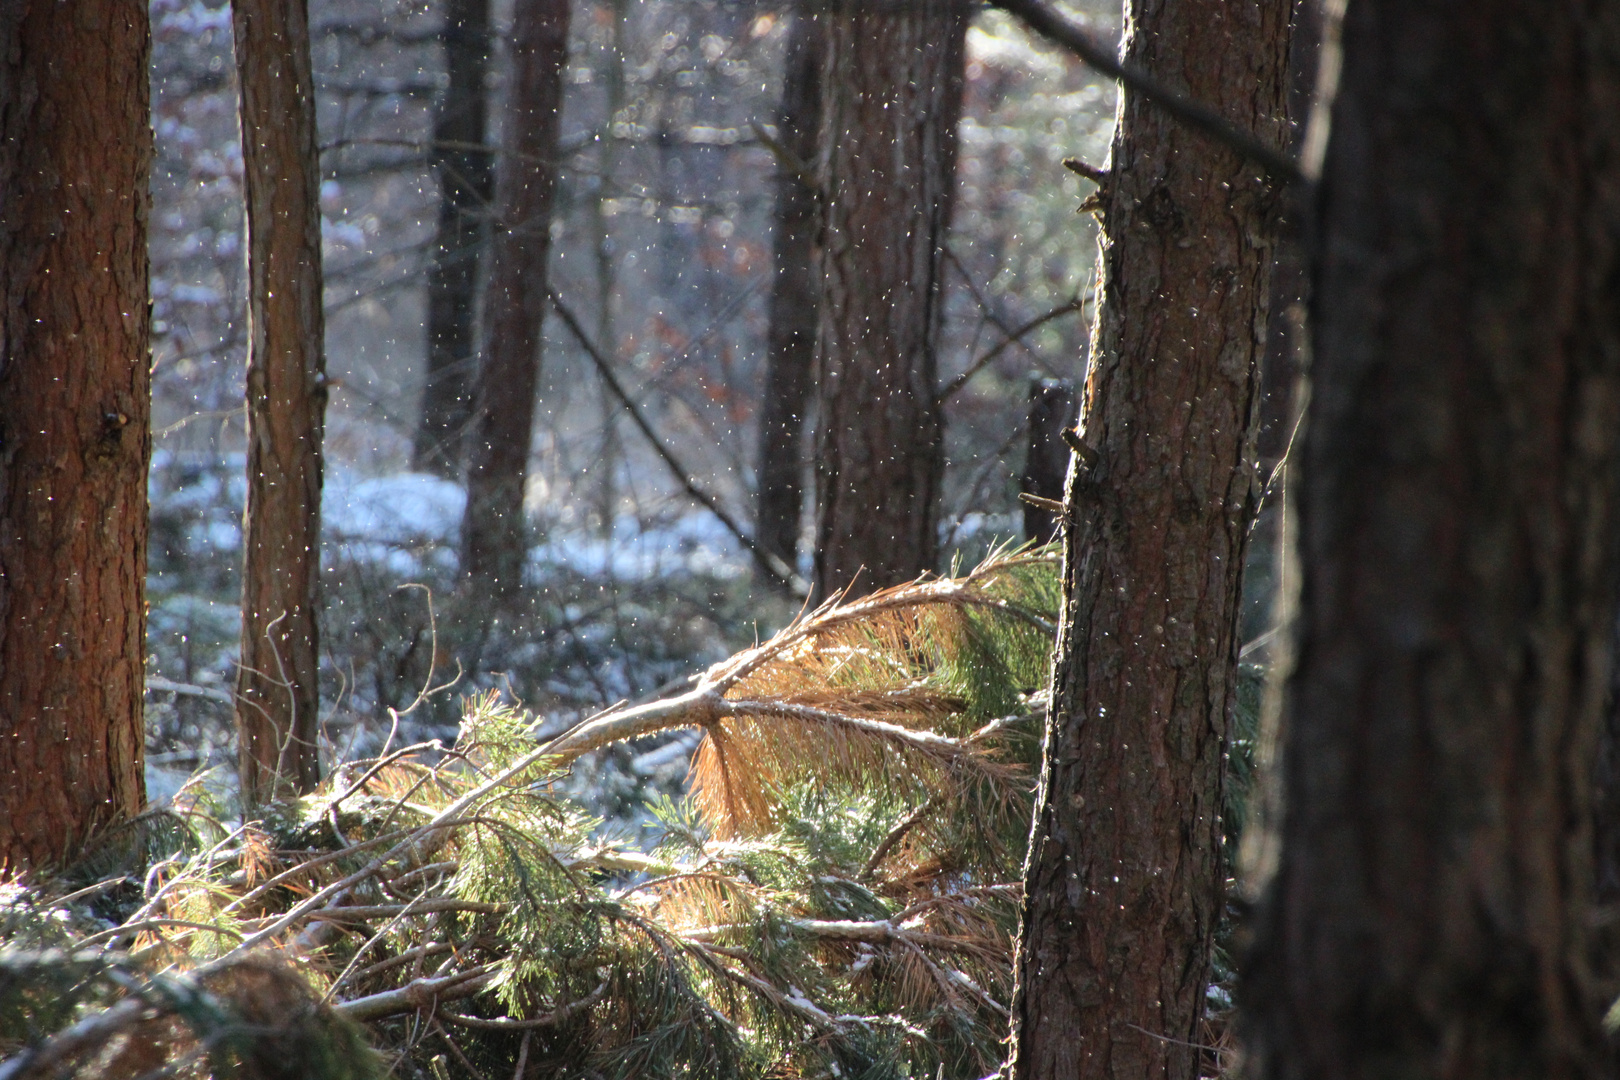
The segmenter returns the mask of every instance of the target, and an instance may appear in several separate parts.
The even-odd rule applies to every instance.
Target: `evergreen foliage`
[[[605,713],[541,747],[531,738],[532,718],[488,695],[470,700],[456,747],[422,744],[344,766],[318,791],[273,819],[227,827],[210,814],[207,782],[190,784],[171,811],[99,850],[98,882],[13,883],[0,910],[0,1032],[3,1080],[55,1074],[142,1076],[166,1060],[168,1075],[326,1078],[395,1077],[981,1077],[999,1064],[1041,703],[1059,597],[1055,555],[999,552],[963,577],[926,580],[806,613],[776,637],[710,668],[683,695]],[[688,798],[656,802],[647,836],[614,835],[562,792],[567,768],[580,755],[661,731],[701,727]]]

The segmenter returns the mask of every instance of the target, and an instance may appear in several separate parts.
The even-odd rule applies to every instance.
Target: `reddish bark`
[[[903,4],[874,4],[866,0],[838,0],[825,17],[828,56],[824,79],[822,182],[825,204],[821,275],[819,423],[817,435],[816,587],[824,595],[852,584],[862,592],[907,581],[936,567],[938,497],[943,471],[942,416],[936,400],[937,352],[943,301],[943,244],[951,215],[964,80],[964,40],[971,9],[963,0],[912,0]]]
[[[145,4],[126,0],[85,0],[81,3],[10,3],[0,10],[0,867],[60,863],[92,832],[140,810],[144,800],[142,706],[145,617],[146,479],[149,444],[148,178],[152,151],[148,112],[149,29]]]
[[[249,285],[247,393],[247,503],[244,523],[243,620],[237,715],[242,793],[248,805],[312,790],[318,781],[318,604],[323,433],[326,398],[318,152],[306,0],[237,0],[231,5],[240,92]]]
[[[1247,534],[1255,503],[1254,445],[1272,257],[1270,232],[1279,195],[1254,164],[1125,90],[1104,188],[1098,314],[1083,407],[1084,453],[1066,478],[1065,594],[1019,940],[1010,1076],[1020,1079],[1195,1078],[1211,949],[1223,898],[1222,799],[1227,724],[1236,689],[1239,602]],[[1125,60],[1275,146],[1283,144],[1290,0],[1235,5],[1219,0],[1135,0],[1127,6]]]

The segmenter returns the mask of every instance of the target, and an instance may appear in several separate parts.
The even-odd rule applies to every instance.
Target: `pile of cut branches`
[[[206,782],[190,784],[171,808],[124,829],[122,846],[160,853],[140,875],[117,869],[118,837],[104,838],[96,881],[13,882],[0,899],[0,1080],[66,1075],[298,1077],[982,1076],[999,1064],[1011,970],[1011,940],[1059,585],[1052,555],[1000,553],[964,576],[920,582],[806,613],[776,637],[704,671],[683,694],[598,715],[542,746],[532,739],[533,719],[489,696],[471,700],[456,747],[412,746],[339,768],[319,793],[269,819],[228,828],[209,812]],[[678,728],[701,729],[689,798],[650,807],[658,826],[643,836],[611,833],[562,794],[559,782],[582,754]]]

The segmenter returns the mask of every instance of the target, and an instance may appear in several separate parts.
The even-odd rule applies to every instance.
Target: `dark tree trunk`
[[[60,864],[89,833],[140,810],[144,800],[142,703],[145,624],[146,479],[149,443],[148,177],[153,146],[148,113],[149,30],[146,4],[127,0],[84,0],[80,3],[10,3],[0,9],[0,866]]]
[[[1295,433],[1304,355],[1305,312],[1308,289],[1308,263],[1302,231],[1294,220],[1305,209],[1301,199],[1287,203],[1289,222],[1280,227],[1274,254],[1265,355],[1262,362],[1262,402],[1256,453],[1263,478],[1269,476],[1288,452],[1290,441]],[[1290,46],[1287,104],[1290,156],[1299,157],[1317,81],[1322,27],[1322,0],[1296,0]]]
[[[318,781],[318,602],[323,429],[326,400],[318,152],[306,0],[234,0],[232,12],[240,97],[248,260],[247,481],[241,660],[237,683],[239,759],[244,800],[249,806],[313,789]]]
[[[463,571],[476,595],[509,594],[520,587],[527,545],[523,501],[541,361],[541,334],[547,300],[547,261],[556,173],[563,72],[567,61],[569,0],[519,0],[514,18],[510,96],[497,175],[497,222],[484,304],[485,347],[476,397],[475,429],[468,474],[468,498],[463,527]]]
[[[1597,988],[1602,1000],[1612,1003],[1620,999],[1620,918],[1620,853],[1620,625],[1617,625],[1611,660],[1609,695],[1595,759],[1593,803],[1594,835],[1594,901],[1601,911],[1596,923]],[[1616,1061],[1608,1075],[1620,1077],[1620,1061]]]
[[[1010,1074],[1020,1080],[1160,1077],[1195,1080],[1212,941],[1223,897],[1222,798],[1227,720],[1236,692],[1237,622],[1247,533],[1255,501],[1254,444],[1271,263],[1271,231],[1279,196],[1254,165],[1126,90],[1112,147],[1113,172],[1104,187],[1098,316],[1083,411],[1084,451],[1068,476],[1069,528],[1065,530],[1065,594],[1019,940]],[[1219,0],[1135,0],[1127,6],[1126,59],[1274,146],[1283,144],[1290,0],[1235,5]]]
[[[937,351],[944,295],[942,251],[951,213],[964,82],[964,41],[971,10],[964,0],[911,0],[902,4],[835,0],[825,18],[828,58],[824,69],[820,182],[825,195],[818,353],[820,360],[815,585],[822,596],[853,584],[859,593],[903,582],[936,568],[937,517],[943,463],[941,411],[936,401]]]
[[[1357,1],[1343,23],[1343,61],[1315,220],[1312,393],[1297,477],[1302,577],[1296,665],[1287,684],[1280,853],[1263,898],[1246,988],[1253,1076],[1275,1078],[1600,1076],[1601,1042],[1591,976],[1592,765],[1603,715],[1616,601],[1617,445],[1620,428],[1620,10],[1611,5]]]
[[[1042,500],[1059,501],[1063,498],[1066,474],[1071,455],[1062,432],[1074,424],[1076,397],[1074,383],[1065,379],[1037,378],[1031,381],[1027,419],[1028,439],[1025,465],[1020,478],[1020,493]],[[1041,545],[1061,538],[1061,516],[1055,509],[1041,503],[1026,501],[1023,508],[1024,538]]]
[[[819,216],[816,193],[810,181],[819,144],[822,68],[826,60],[823,29],[806,3],[794,15],[777,123],[778,139],[786,153],[797,160],[777,162],[774,250],[774,271],[760,436],[755,538],[760,547],[790,567],[796,565],[805,467],[804,430],[813,387],[817,312],[815,254]]]
[[[472,412],[476,350],[476,315],[479,255],[484,238],[492,185],[488,153],[471,148],[485,143],[487,103],[485,79],[490,43],[490,0],[447,0],[443,35],[448,80],[434,117],[434,151],[440,196],[437,240],[427,283],[427,356],[420,412],[412,450],[412,468],[458,480]]]

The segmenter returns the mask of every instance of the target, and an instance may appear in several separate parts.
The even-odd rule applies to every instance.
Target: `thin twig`
[[[351,905],[314,912],[309,917],[313,920],[338,921],[357,921],[372,918],[395,917],[425,913],[449,911],[462,911],[481,914],[501,914],[509,909],[507,905],[462,900],[454,897],[443,896],[423,898],[404,904],[382,905]]]
[[[1085,304],[1085,298],[1077,296],[1063,304],[1033,319],[1005,334],[1003,340],[974,361],[967,369],[947,383],[936,396],[936,404],[942,406],[964,388],[970,380],[1014,344],[1020,343],[1025,336],[1046,323],[1073,312],[1082,310]]]
[[[195,697],[234,707],[235,699],[231,693],[217,689],[194,684],[178,682],[157,676],[146,676],[145,681],[146,690],[174,693],[178,695]]]
[[[1150,1031],[1133,1023],[1127,1023],[1123,1026],[1131,1028],[1151,1038],[1168,1043],[1209,1052],[1220,1053],[1220,1048],[1206,1044],[1175,1038]]]
[[[435,1015],[430,1019],[430,1023],[449,1047],[468,1074],[476,1080],[486,1080],[483,1073],[469,1060],[456,1042],[438,1021],[435,1009]]]
[[[118,886],[136,880],[126,875],[108,879],[48,901],[49,905],[54,907],[68,905],[76,901],[84,899]]]
[[[931,812],[936,809],[943,800],[942,796],[936,795],[928,800],[905,817],[891,830],[879,844],[858,876],[858,880],[862,882],[869,881],[879,866],[898,842]]]
[[[981,289],[963,262],[955,251],[953,246],[947,243],[942,246],[942,251],[945,258],[957,271],[987,320],[1005,336],[1009,338],[1039,363],[1042,358],[1019,337],[1014,337],[1014,329],[1002,315],[987,293],[988,287]]]
[[[520,1050],[513,1073],[513,1080],[524,1080],[532,1037],[532,1031],[526,1031],[521,1041]]]
[[[538,1028],[557,1026],[601,1001],[607,995],[607,983],[602,983],[592,993],[577,1001],[560,1006],[545,1015],[528,1019],[471,1017],[442,1010],[437,1014],[442,1018],[474,1029],[495,1030],[532,1030]]]
[[[1109,170],[1091,165],[1078,157],[1069,157],[1062,160],[1063,166],[1076,174],[1089,181],[1100,188],[1105,184],[1109,176]]]
[[[361,984],[382,973],[432,955],[455,951],[455,947],[445,942],[435,942],[405,951],[357,970],[346,976],[348,983]],[[340,987],[342,980],[333,984],[334,990]]]
[[[262,883],[249,892],[233,901],[223,909],[222,913],[228,913],[249,904],[267,894],[270,890],[292,878],[303,876],[305,872],[322,865],[411,835],[414,830],[398,830],[382,834],[365,841],[359,841],[347,848],[326,853],[296,864]]]
[[[784,144],[772,137],[764,127],[756,121],[751,121],[750,125],[755,134],[756,139],[769,150],[776,159],[779,166],[794,175],[807,190],[818,197],[823,196],[822,188],[813,168]]]
[[[784,560],[762,548],[719,503],[714,497],[698,486],[691,473],[674,455],[659,437],[619,380],[605,354],[590,338],[572,310],[555,290],[547,287],[548,298],[566,326],[593,362],[606,385],[626,410],[634,424],[669,468],[677,481],[690,497],[710,512],[755,557],[771,576],[800,596],[809,594],[809,585]]]
[[[243,935],[232,929],[211,924],[187,920],[167,918],[148,918],[139,922],[123,924],[110,930],[86,937],[78,943],[78,947],[83,948],[145,930],[169,926],[202,930],[234,938],[239,941],[243,940]]]
[[[426,749],[440,749],[439,740],[435,739],[403,748],[376,760],[359,779],[350,784],[343,792],[332,798],[328,804],[328,811],[334,810],[361,789],[387,766],[400,759]]]

